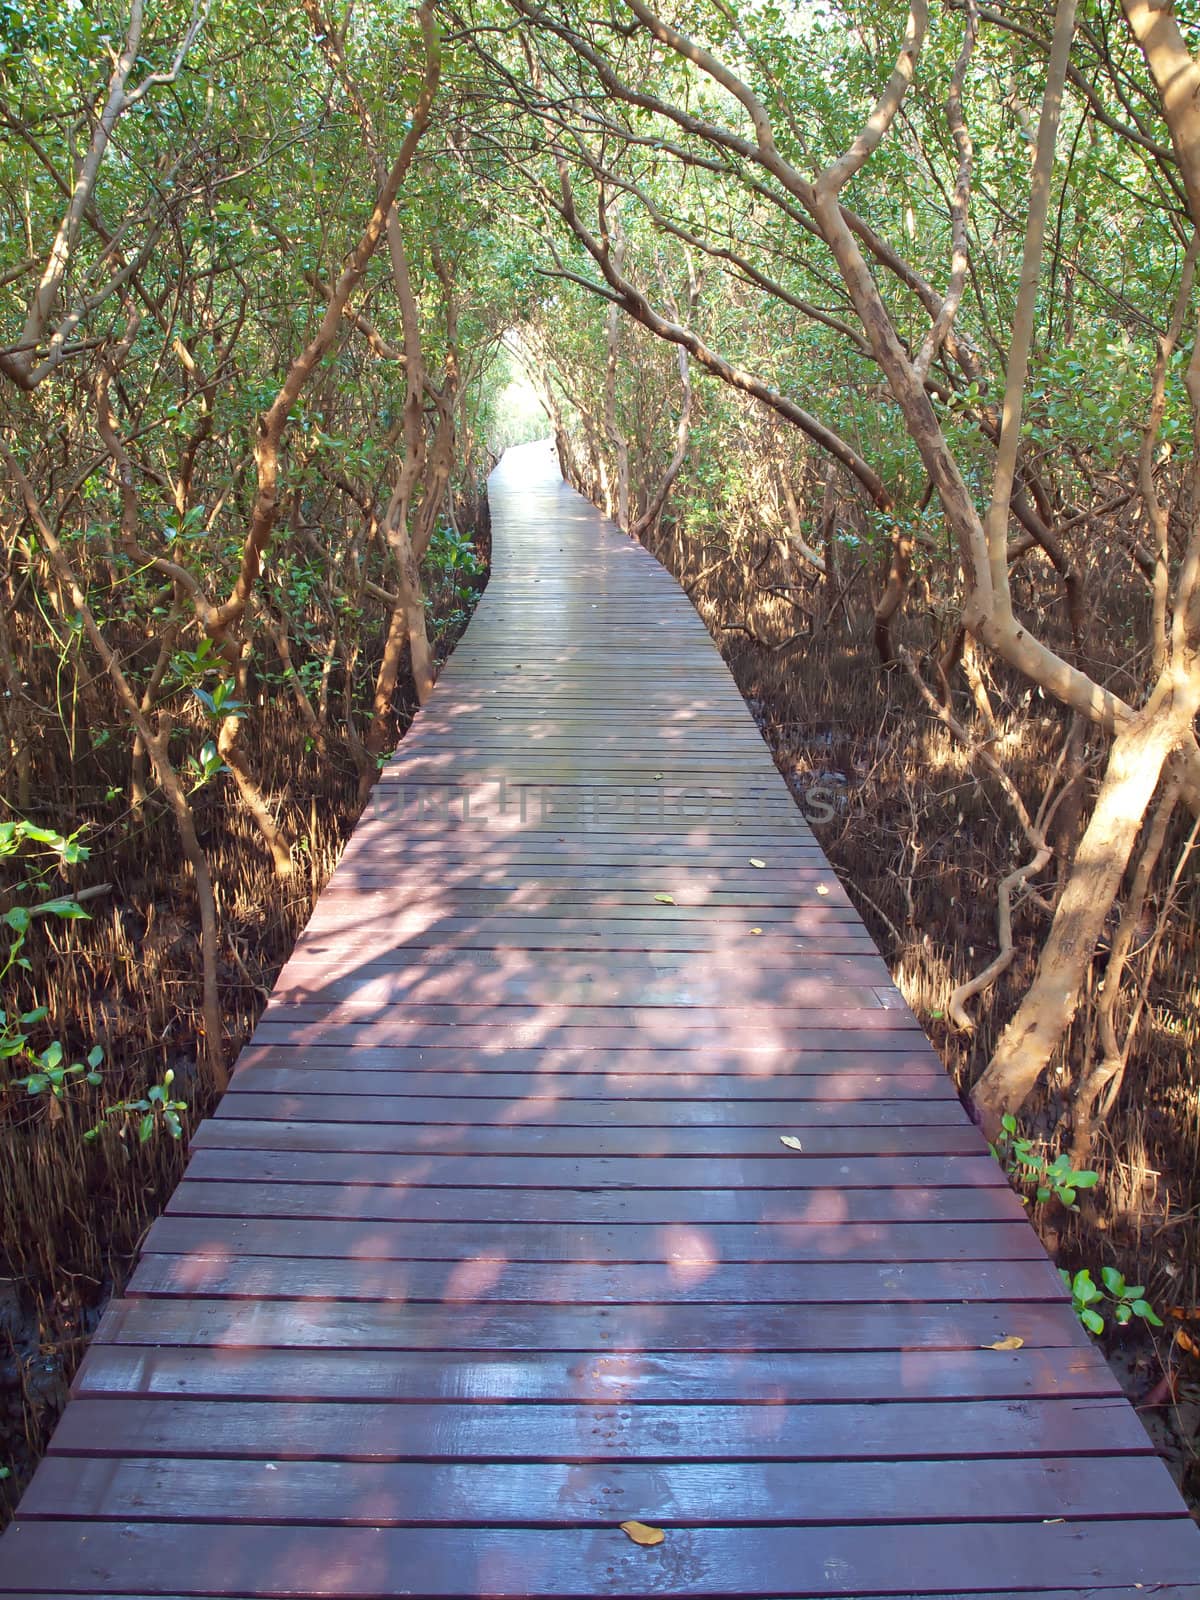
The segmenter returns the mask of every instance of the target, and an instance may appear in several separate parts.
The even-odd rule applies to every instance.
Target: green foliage
[[[38,919],[47,918],[68,922],[87,918],[89,914],[73,896],[59,894],[43,898],[51,872],[86,861],[91,851],[81,843],[82,828],[66,836],[20,817],[0,822],[0,860],[9,859],[20,868],[17,880],[8,893],[16,902],[8,907],[0,921],[10,936],[0,969],[1,981],[15,968],[30,972],[32,965],[24,952],[29,933]],[[0,1009],[0,1060],[27,1056],[35,1063],[35,1071],[26,1077],[9,1081],[33,1094],[48,1090],[60,1098],[65,1082],[88,1071],[78,1063],[63,1068],[64,1048],[54,1041],[39,1053],[30,1048],[31,1030],[46,1019],[47,1009],[37,1004],[13,1017]]]
[[[194,792],[203,787],[218,776],[226,773],[230,770],[223,761],[215,743],[209,740],[202,745],[199,756],[192,755],[187,758],[187,770],[190,781],[190,792]]]
[[[1074,1171],[1065,1152],[1050,1160],[1027,1139],[1018,1136],[1016,1117],[1006,1113],[1002,1118],[1000,1137],[989,1147],[1027,1203],[1031,1197],[1043,1204],[1053,1199],[1070,1210],[1077,1210],[1076,1191],[1096,1187],[1100,1176],[1092,1170]],[[1143,1285],[1128,1286],[1122,1274],[1112,1266],[1101,1268],[1101,1285],[1097,1285],[1088,1267],[1072,1273],[1060,1268],[1060,1276],[1071,1293],[1074,1309],[1084,1327],[1095,1336],[1105,1332],[1105,1317],[1110,1309],[1118,1326],[1127,1326],[1135,1317],[1153,1326],[1163,1325],[1146,1298]]]
[[[425,566],[438,574],[449,575],[459,578],[475,578],[481,575],[484,569],[471,540],[446,524],[440,524],[431,537],[424,559]]]
[[[183,1135],[182,1115],[187,1109],[187,1102],[172,1097],[171,1091],[175,1075],[169,1068],[160,1082],[150,1087],[142,1097],[122,1100],[106,1107],[103,1121],[83,1135],[89,1141],[94,1141],[107,1129],[113,1129],[123,1137],[129,1125],[135,1126],[137,1143],[144,1144],[161,1132],[178,1141]]]
[[[435,638],[456,630],[465,622],[477,594],[477,584],[485,569],[472,542],[449,525],[442,523],[436,528],[425,554],[423,568],[432,581],[425,600],[431,632]]]
[[[1069,1210],[1077,1210],[1076,1191],[1094,1188],[1100,1179],[1098,1173],[1090,1170],[1077,1171],[1072,1168],[1069,1157],[1064,1152],[1051,1159],[1030,1140],[1017,1136],[1017,1120],[1010,1113],[1002,1117],[1001,1132],[996,1142],[990,1146],[992,1153],[1020,1188],[1026,1191],[1024,1199],[1030,1196],[1043,1205],[1052,1198]]]
[[[1127,1326],[1136,1317],[1157,1328],[1163,1324],[1145,1297],[1144,1287],[1140,1285],[1127,1285],[1122,1274],[1109,1265],[1101,1271],[1102,1286],[1096,1285],[1089,1269],[1082,1269],[1072,1274],[1065,1269],[1060,1269],[1060,1276],[1072,1295],[1073,1306],[1082,1324],[1093,1334],[1100,1335],[1106,1328],[1105,1316],[1110,1309],[1118,1325]]]
[[[223,678],[210,691],[195,685],[192,691],[210,720],[220,722],[227,718],[242,719],[247,715],[245,704],[237,699],[237,689],[233,678]]]
[[[71,1080],[82,1077],[87,1084],[97,1088],[103,1080],[98,1069],[104,1058],[103,1048],[95,1044],[87,1054],[86,1061],[63,1065],[64,1053],[61,1043],[54,1041],[42,1051],[32,1056],[36,1069],[33,1073],[12,1080],[13,1087],[24,1088],[30,1096],[47,1092],[58,1100],[62,1099]]]

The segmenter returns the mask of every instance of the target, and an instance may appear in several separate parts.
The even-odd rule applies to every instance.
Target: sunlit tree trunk
[[[1064,1037],[1075,1015],[1084,981],[1167,759],[1186,731],[1188,723],[1159,693],[1114,740],[1102,784],[1039,960],[1035,978],[1001,1038],[989,1064],[972,1091],[972,1101],[985,1131],[993,1135],[1004,1112],[1016,1112],[1025,1103]]]

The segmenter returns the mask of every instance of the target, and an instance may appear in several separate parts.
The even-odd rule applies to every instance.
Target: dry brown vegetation
[[[113,740],[109,761],[71,762],[70,733],[53,707],[54,681],[27,682],[30,702],[46,706],[27,779],[46,818],[101,818],[86,833],[93,854],[53,886],[62,893],[104,884],[106,892],[87,902],[91,921],[39,925],[27,948],[32,968],[0,985],[0,1006],[12,1015],[37,998],[50,1009],[45,1031],[79,1053],[99,1041],[106,1063],[102,1092],[67,1095],[61,1103],[11,1093],[0,1100],[0,1385],[0,1456],[18,1469],[0,1488],[0,1522],[13,1506],[61,1411],[68,1386],[105,1302],[123,1286],[144,1231],[161,1211],[180,1176],[186,1156],[186,1132],[211,1110],[218,1095],[200,1067],[204,1026],[202,968],[194,883],[181,862],[168,813],[151,801],[138,820],[125,801],[127,749]],[[248,1037],[360,811],[358,765],[345,742],[331,736],[320,754],[293,702],[264,683],[246,752],[271,802],[294,837],[295,871],[279,878],[251,819],[221,784],[206,787],[194,798],[197,830],[212,871],[221,929],[219,976],[225,1053],[231,1062]],[[112,1118],[112,1129],[92,1143],[84,1138],[107,1106],[145,1091],[173,1071],[173,1092],[187,1103],[182,1141],[161,1132],[140,1143],[137,1114]],[[456,614],[450,629],[440,624],[463,605],[460,589],[429,583],[439,661],[447,656],[466,619]],[[417,706],[406,660],[393,713],[402,732]],[[100,679],[88,723],[94,731],[115,715]],[[486,506],[459,507],[479,516],[475,546],[487,555]],[[105,803],[106,784],[121,795]]]

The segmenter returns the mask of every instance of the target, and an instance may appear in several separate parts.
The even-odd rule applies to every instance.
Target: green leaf
[[[1119,1297],[1124,1294],[1126,1286],[1124,1276],[1116,1268],[1109,1266],[1104,1266],[1101,1274],[1104,1285],[1111,1295]]]
[[[1163,1327],[1162,1321],[1147,1301],[1139,1298],[1133,1302],[1131,1308],[1133,1313],[1151,1325],[1157,1327]]]
[[[145,1144],[152,1137],[154,1130],[154,1118],[153,1113],[148,1112],[140,1121],[138,1132],[139,1143]]]
[[[69,897],[60,898],[46,902],[37,908],[39,914],[52,915],[64,920],[91,920],[90,915],[77,901]]]
[[[1093,1310],[1084,1308],[1080,1313],[1080,1319],[1085,1327],[1096,1336],[1104,1332],[1104,1322],[1102,1316]]]
[[[20,829],[24,837],[35,842],[44,843],[54,846],[64,843],[63,837],[54,831],[25,822],[21,824]]]
[[[1093,1281],[1089,1270],[1085,1268],[1076,1273],[1071,1284],[1073,1296],[1081,1303],[1085,1305],[1102,1298],[1102,1293]]]

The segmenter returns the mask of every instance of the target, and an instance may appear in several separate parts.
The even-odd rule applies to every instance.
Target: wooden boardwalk
[[[547,446],[512,451],[493,479],[495,575],[468,633],[380,785],[267,1008],[218,1114],[197,1129],[187,1175],[150,1236],[126,1296],[106,1311],[52,1445],[0,1550],[0,1592],[32,1595],[461,1597],[724,1596],[1200,1596],[1200,1533],[1061,1291],[1052,1267],[823,857],[694,610],[659,566],[558,481]],[[666,1529],[657,1548],[637,1547],[616,1526],[631,1517]]]

